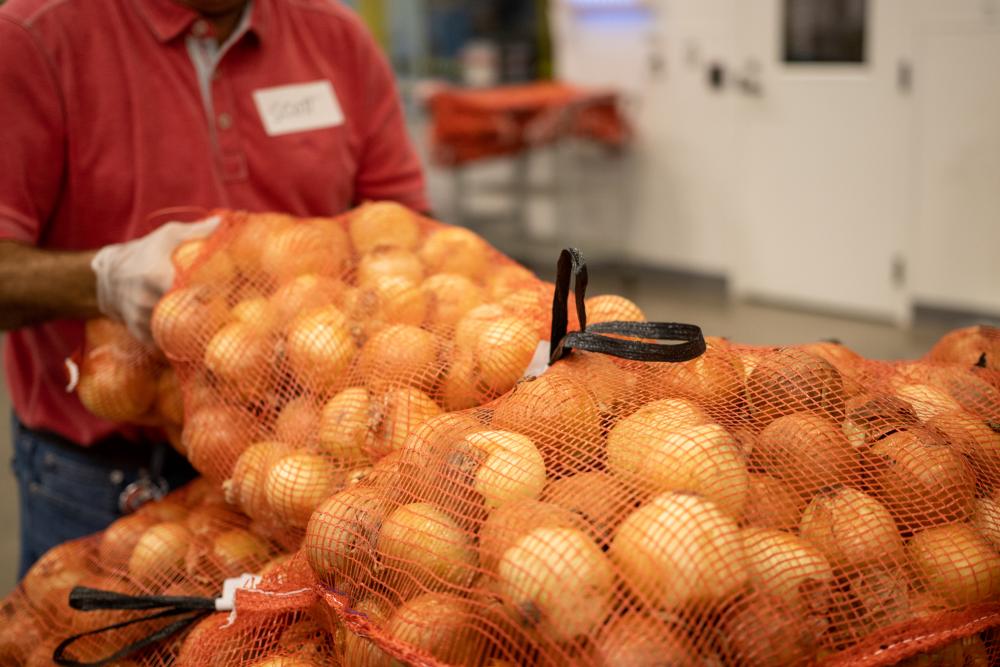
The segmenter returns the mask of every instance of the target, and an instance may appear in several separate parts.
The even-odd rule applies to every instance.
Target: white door
[[[737,296],[748,296],[905,322],[910,313],[902,261],[910,168],[912,99],[906,83],[907,0],[867,0],[864,5],[863,63],[785,63],[785,13],[795,0],[756,0],[739,4],[738,32],[743,47],[736,65],[739,101],[740,169],[732,192],[741,199],[733,233],[736,250],[732,286]],[[798,5],[851,7],[850,0],[799,0]]]
[[[923,0],[915,22],[916,48],[919,66],[916,72],[917,129],[920,149],[916,165],[915,191],[916,207],[911,265],[913,296],[920,303],[1000,315],[1000,2],[939,2]]]

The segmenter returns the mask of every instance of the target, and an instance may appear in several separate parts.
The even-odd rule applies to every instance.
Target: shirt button
[[[225,130],[229,129],[232,125],[232,116],[228,113],[224,112],[219,114],[217,121],[218,126],[220,130]]]
[[[196,20],[192,27],[192,33],[197,37],[204,37],[209,32],[209,27],[207,22],[203,20]]]

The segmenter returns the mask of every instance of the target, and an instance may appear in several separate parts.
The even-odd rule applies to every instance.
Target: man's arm
[[[0,330],[6,331],[58,318],[90,318],[98,315],[95,273],[91,267],[94,251],[68,252],[43,250],[15,241],[0,241]]]

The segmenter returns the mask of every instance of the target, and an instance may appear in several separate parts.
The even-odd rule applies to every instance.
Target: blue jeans
[[[57,435],[30,429],[19,422],[15,415],[12,421],[14,451],[13,470],[18,481],[20,501],[20,532],[21,548],[19,580],[33,563],[49,549],[63,542],[101,531],[121,515],[118,504],[119,496],[126,486],[140,478],[140,470],[149,468],[152,449],[151,445],[129,443],[117,437],[90,447],[81,447]],[[171,490],[188,482],[197,475],[184,458],[168,446],[161,474]]]

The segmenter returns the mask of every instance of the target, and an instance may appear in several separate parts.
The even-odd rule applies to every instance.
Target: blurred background
[[[591,293],[618,292],[636,301],[651,319],[697,323],[708,333],[747,343],[785,344],[836,338],[868,357],[888,359],[919,357],[948,328],[1000,321],[1000,0],[362,0],[351,2],[384,47],[396,72],[415,141],[424,156],[435,217],[479,232],[501,249],[551,279],[559,247],[577,245],[591,261]],[[16,531],[15,483],[0,483],[0,520]],[[0,567],[0,593],[14,586],[13,565]],[[16,561],[13,541],[0,541],[0,564]],[[9,429],[0,427],[0,456],[10,458]],[[0,413],[9,415],[9,400],[0,389]]]

